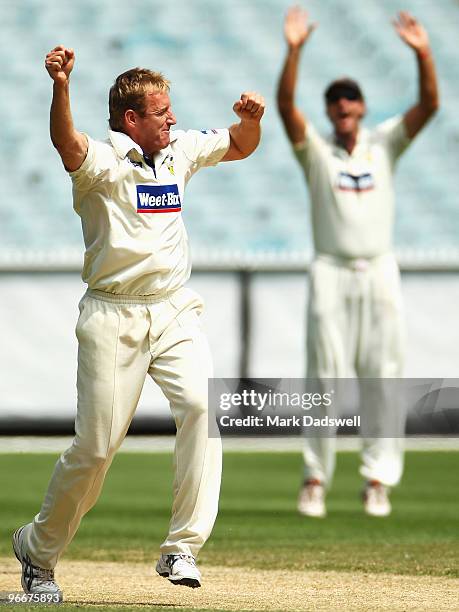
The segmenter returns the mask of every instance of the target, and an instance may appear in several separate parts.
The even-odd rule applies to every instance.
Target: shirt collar
[[[143,159],[143,152],[140,146],[125,133],[111,130],[108,132],[110,141],[118,156],[123,159],[132,152],[134,152],[134,157],[136,151]],[[154,154],[154,161],[161,163],[167,157],[170,152],[170,145],[167,147]],[[171,131],[170,138],[170,143],[174,142],[177,138],[173,131]]]
[[[369,133],[367,129],[363,127],[360,127],[357,134],[356,144],[352,152],[351,156],[355,155],[355,153],[359,150],[360,146],[366,144],[368,137]],[[336,154],[345,156],[349,156],[349,154],[345,148],[340,145],[337,141],[334,133],[332,133],[328,139],[329,142],[333,147]]]

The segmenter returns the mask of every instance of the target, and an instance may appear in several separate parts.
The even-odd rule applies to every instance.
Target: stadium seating
[[[152,0],[82,0],[72,3],[59,3],[52,0],[0,0],[1,45],[0,148],[0,260],[25,250],[75,253],[82,246],[78,217],[72,212],[70,183],[49,141],[48,122],[51,82],[42,66],[45,53],[59,42],[76,48],[76,64],[72,81],[72,102],[76,126],[96,138],[104,138],[107,125],[107,93],[114,76],[131,66],[142,65],[163,71],[172,81],[172,97],[180,128],[224,127],[233,121],[231,106],[243,89],[258,89],[268,98],[262,146],[251,159],[204,172],[193,179],[185,204],[185,213],[194,251],[213,249],[236,251],[310,250],[311,244],[307,207],[307,195],[300,170],[296,167],[276,112],[274,93],[283,56],[282,19],[289,2],[282,0],[221,0],[177,0],[168,4]],[[437,62],[442,96],[442,110],[401,161],[396,181],[398,208],[395,242],[400,249],[429,252],[456,248],[459,231],[458,172],[459,121],[455,105],[459,97],[457,32],[459,27],[459,7],[456,1],[404,0],[403,7],[414,12],[428,27]],[[307,2],[312,18],[320,23],[304,55],[298,97],[311,120],[324,132],[328,129],[322,106],[322,93],[329,80],[346,73],[362,81],[369,108],[368,125],[406,109],[416,97],[416,74],[413,54],[399,41],[389,22],[400,6],[397,0],[327,0]]]

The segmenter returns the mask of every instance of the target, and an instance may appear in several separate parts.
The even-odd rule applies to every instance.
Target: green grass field
[[[359,496],[362,484],[357,472],[359,459],[355,453],[340,453],[334,486],[328,497],[329,516],[324,520],[300,518],[295,509],[297,492],[301,473],[301,456],[297,453],[225,453],[220,513],[212,537],[201,553],[200,564],[244,567],[400,573],[416,575],[458,576],[459,560],[458,526],[459,504],[459,452],[409,452],[406,457],[406,469],[403,483],[392,495],[394,513],[387,519],[370,518],[363,514]],[[85,518],[75,539],[66,554],[66,558],[102,560],[156,561],[159,546],[167,531],[171,502],[172,460],[170,454],[119,454],[115,459],[98,504]],[[38,510],[56,456],[44,454],[2,454],[0,458],[2,485],[0,556],[11,556],[10,535],[16,527],[30,520]]]

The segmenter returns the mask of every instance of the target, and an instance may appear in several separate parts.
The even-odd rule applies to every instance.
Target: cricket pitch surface
[[[202,566],[203,586],[199,589],[176,586],[155,574],[154,564],[114,562],[67,561],[63,560],[56,569],[56,580],[63,590],[65,604],[75,604],[75,610],[82,606],[114,609],[118,606],[132,606],[152,609],[158,607],[240,611],[245,610],[258,611],[353,610],[429,611],[458,610],[459,579],[442,577],[319,571],[293,571],[270,569],[263,570],[232,567],[220,567]],[[20,591],[20,568],[16,559],[0,558],[0,591]]]

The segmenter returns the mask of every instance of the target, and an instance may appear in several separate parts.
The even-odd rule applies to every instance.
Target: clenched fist
[[[69,76],[74,66],[75,56],[73,49],[66,48],[61,45],[59,45],[46,55],[45,62],[45,66],[51,78],[57,83],[64,83],[69,80]]]
[[[240,98],[233,106],[233,110],[240,119],[244,121],[260,121],[264,113],[265,107],[265,101],[262,95],[255,92],[243,92]]]

